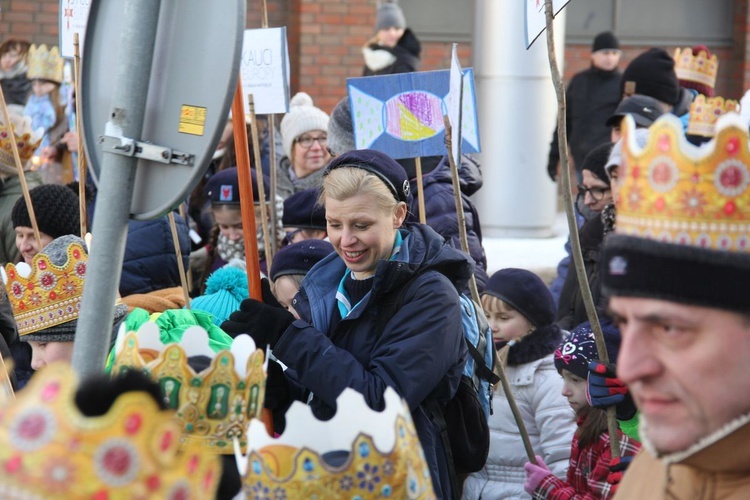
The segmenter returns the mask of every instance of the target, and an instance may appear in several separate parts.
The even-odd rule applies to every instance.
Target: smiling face
[[[702,438],[718,430],[732,420],[750,411],[750,373],[747,369],[747,361],[750,357],[750,319],[735,313],[709,308],[685,305],[656,299],[613,297],[610,302],[610,308],[622,334],[622,342],[617,363],[617,376],[628,385],[645,423],[644,432],[660,453],[672,453],[685,450]]]
[[[292,160],[292,167],[296,176],[299,178],[305,177],[324,167],[330,159],[330,154],[327,149],[327,132],[319,130],[302,133],[293,143]]]
[[[403,202],[398,204],[394,210],[386,210],[379,207],[378,199],[373,193],[358,194],[343,200],[337,200],[329,196],[325,198],[326,216],[329,239],[337,253],[352,272],[356,279],[363,279],[375,274],[379,261],[389,259],[392,252],[397,229],[401,226],[406,215],[406,206]]]
[[[52,237],[40,231],[41,247],[36,239],[32,228],[23,226],[19,226],[14,229],[16,234],[15,243],[17,248],[21,254],[24,260],[27,264],[31,264],[33,257],[43,248],[53,240]]]

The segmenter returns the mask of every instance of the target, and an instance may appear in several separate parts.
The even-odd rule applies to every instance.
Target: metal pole
[[[129,214],[132,200],[137,162],[137,158],[110,153],[103,155],[93,228],[93,243],[90,253],[72,359],[73,367],[80,377],[102,372],[109,347],[120,275],[123,262]],[[160,0],[130,0],[124,3],[122,36],[117,75],[108,127],[108,134],[118,133],[133,140],[141,140],[160,6]]]

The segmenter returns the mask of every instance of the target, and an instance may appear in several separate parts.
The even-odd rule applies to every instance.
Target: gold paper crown
[[[709,58],[706,52],[702,50],[695,57],[691,47],[683,49],[677,48],[674,55],[675,65],[675,72],[679,80],[684,80],[691,81],[705,85],[714,88],[717,76],[719,63],[715,54]]]
[[[0,114],[0,168],[6,173],[17,173],[16,164],[13,153],[12,146],[12,141],[15,140],[21,162],[23,167],[33,155],[43,138],[43,134],[38,134],[31,129],[31,118],[22,114],[22,112],[16,112],[8,108],[11,124],[10,128],[5,124],[2,114]]]
[[[33,378],[15,401],[0,408],[0,497],[17,499],[42,498],[120,499],[141,498],[197,499],[212,498],[221,474],[220,464],[216,457],[203,455],[199,448],[180,449],[179,440],[180,427],[172,412],[161,411],[151,397],[142,392],[129,392],[119,396],[106,415],[88,417],[81,414],[74,399],[77,386],[75,373],[63,362],[48,366]]]
[[[28,56],[28,65],[27,76],[29,80],[38,79],[42,79],[52,81],[61,84],[63,80],[63,68],[64,64],[63,59],[60,55],[58,47],[54,46],[49,49],[45,43],[38,46],[32,44],[29,49]]]
[[[183,425],[182,441],[200,444],[205,451],[220,454],[232,454],[233,438],[241,438],[250,419],[260,415],[264,402],[266,370],[263,351],[255,348],[253,340],[248,335],[240,335],[234,339],[231,349],[214,353],[208,346],[208,335],[203,328],[196,326],[188,328],[184,333],[179,344],[162,344],[159,338],[159,327],[151,322],[146,322],[137,332],[125,332],[123,325],[118,337],[113,368],[113,374],[125,369],[142,369],[160,385],[166,405],[175,410]],[[188,358],[197,355],[213,358],[209,367],[197,373],[188,364]]]
[[[23,336],[77,319],[79,312],[88,257],[85,249],[79,242],[73,242],[67,246],[67,261],[61,266],[54,265],[44,252],[35,255],[30,266],[24,263],[8,264],[1,271],[2,277],[13,312],[19,335]]]
[[[392,388],[387,388],[384,397],[386,404],[383,412],[375,412],[369,408],[362,395],[347,387],[336,400],[337,414],[329,421],[320,421],[314,417],[309,407],[299,402],[293,403],[286,415],[286,430],[277,438],[269,437],[260,421],[253,420],[248,429],[248,455],[243,457],[237,449],[236,456],[240,472],[243,476],[243,488],[247,498],[354,498],[364,500],[382,498],[417,499],[435,499],[429,470],[406,403]],[[332,465],[333,457],[340,459]]]
[[[715,124],[719,117],[729,112],[738,111],[739,107],[737,101],[729,99],[725,101],[723,97],[714,97],[708,98],[700,93],[693,101],[690,106],[689,121],[686,133],[691,135],[695,135],[705,137],[713,137],[715,132]]]
[[[679,119],[670,115],[663,115],[650,127],[648,141],[642,150],[635,143],[635,125],[631,117],[626,117],[623,137],[622,184],[619,191],[620,202],[617,207],[617,233],[653,239],[669,243],[712,249],[746,253],[750,252],[750,153],[748,146],[748,129],[734,112],[719,118],[715,139],[700,148],[691,145],[685,139]]]

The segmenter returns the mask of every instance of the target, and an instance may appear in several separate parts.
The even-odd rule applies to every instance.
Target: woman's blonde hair
[[[361,168],[353,167],[341,167],[332,170],[324,177],[322,190],[319,200],[320,204],[325,205],[325,199],[329,197],[338,201],[342,201],[357,195],[371,195],[375,198],[377,207],[386,213],[393,213],[400,202],[395,199],[393,194],[382,180],[375,175]]]

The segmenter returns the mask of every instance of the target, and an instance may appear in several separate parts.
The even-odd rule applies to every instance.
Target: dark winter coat
[[[13,104],[25,106],[33,88],[31,82],[27,77],[26,71],[24,70],[20,73],[15,73],[11,76],[0,78],[0,82],[7,105]]]
[[[450,166],[446,155],[434,170],[423,176],[423,181],[426,217],[426,223],[431,227],[455,248],[461,250]],[[469,197],[475,193],[482,187],[483,181],[479,164],[467,156],[462,156],[462,167],[459,171],[459,182],[462,194],[463,208],[465,215],[469,252],[476,265],[474,272],[480,294],[488,280],[486,255],[482,244],[482,234],[478,211]],[[413,201],[410,211],[414,220],[418,220],[418,195],[416,178],[411,181]]]
[[[576,169],[580,171],[584,159],[589,152],[597,146],[610,141],[610,130],[605,124],[606,120],[614,113],[621,99],[620,88],[621,73],[617,70],[606,71],[593,67],[576,74],[571,80],[566,90],[566,131],[571,155],[575,163]],[[549,161],[550,167],[559,161],[558,138],[556,129],[550,146]]]
[[[419,71],[420,67],[420,61],[421,45],[419,41],[412,31],[407,28],[395,47],[391,48],[372,43],[362,48],[365,60],[365,64],[362,76],[390,75],[394,74],[414,72]]]
[[[340,281],[346,270],[344,262],[333,252],[309,272],[292,304],[301,317],[282,336],[274,349],[274,354],[289,367],[296,380],[290,381],[315,394],[310,403],[318,418],[329,418],[334,412],[336,399],[347,386],[363,394],[369,405],[378,411],[383,408],[385,387],[393,387],[408,403],[431,473],[436,493],[440,498],[450,498],[451,489],[445,454],[437,427],[430,421],[422,404],[429,396],[445,402],[455,394],[467,355],[462,335],[460,302],[457,290],[464,288],[472,270],[471,259],[445,244],[443,239],[427,226],[415,224],[401,230],[403,244],[394,261],[380,261],[370,291],[354,309],[331,330],[330,326],[337,304],[335,295]],[[378,332],[378,313],[384,299],[412,280],[408,286],[401,309]]]

